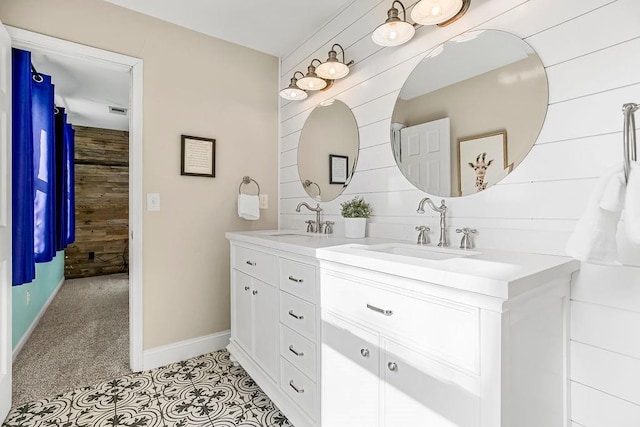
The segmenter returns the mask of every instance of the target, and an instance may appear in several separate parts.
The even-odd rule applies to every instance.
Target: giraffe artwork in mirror
[[[465,196],[484,191],[500,181],[522,162],[535,143],[544,122],[548,105],[548,86],[546,73],[540,58],[530,46],[517,36],[498,30],[480,30],[463,34],[427,52],[405,82],[399,94],[393,111],[391,123],[391,148],[397,164],[403,174],[415,187],[429,194],[445,197]]]

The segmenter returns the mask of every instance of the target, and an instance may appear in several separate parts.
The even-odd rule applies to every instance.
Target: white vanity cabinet
[[[231,239],[231,336],[228,348],[233,359],[241,365],[296,427],[314,427],[318,425],[319,397],[319,350],[317,341],[319,334],[319,313],[317,279],[318,272],[316,259],[285,251],[275,250],[271,247],[244,241],[235,241],[232,237],[236,235],[230,232],[227,237]]]
[[[279,333],[277,312],[274,308],[278,303],[278,289],[273,283],[273,277],[265,273],[268,264],[278,262],[274,256],[245,248],[238,248],[234,257],[234,267],[231,272],[232,284],[231,292],[232,304],[232,338],[246,353],[252,357],[268,376],[274,380],[278,378],[279,352],[277,343]],[[237,267],[244,261],[243,270],[252,272],[254,277],[242,271]],[[271,279],[271,283],[266,282]]]
[[[321,418],[323,427],[356,426],[401,427],[412,425],[443,427],[562,427],[567,425],[566,402],[567,310],[570,273],[540,285],[509,300],[445,287],[426,281],[419,281],[331,262],[321,262],[322,335]]]

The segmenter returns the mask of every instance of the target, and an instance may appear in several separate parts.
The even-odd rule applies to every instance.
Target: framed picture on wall
[[[348,175],[348,156],[335,155],[329,154],[330,166],[330,184],[346,184],[347,179]]]
[[[215,139],[184,135],[181,135],[181,175],[192,176],[215,177]]]
[[[507,154],[507,136],[506,131],[498,131],[490,133],[458,139],[457,149],[458,159],[458,190],[460,195],[473,194],[484,190],[499,181],[509,172]]]

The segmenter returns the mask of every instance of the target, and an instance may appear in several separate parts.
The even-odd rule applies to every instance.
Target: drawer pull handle
[[[245,286],[244,289],[246,291],[247,291],[251,288],[249,286]]]
[[[246,261],[246,265],[247,264],[251,266],[255,266],[256,264],[256,262],[252,261],[248,261],[250,260]]]
[[[393,372],[397,371],[398,367],[396,363],[394,362],[389,362],[388,365],[388,369]]]
[[[302,279],[298,279],[292,276],[289,276],[288,278],[289,280],[294,282],[297,283],[303,283],[304,280]]]
[[[258,293],[258,291],[257,290],[253,290],[252,293],[253,295],[257,295]]]
[[[290,380],[289,384],[291,388],[295,390],[296,392],[301,394],[304,393],[304,389],[296,387],[293,382],[293,380]]]
[[[371,310],[382,314],[386,316],[390,316],[393,315],[393,311],[384,309],[368,304],[367,303],[366,307]]]
[[[292,311],[294,310],[290,310],[288,313],[290,316],[298,320],[303,320],[304,318],[304,316],[302,315],[297,315]]]
[[[293,345],[290,345],[289,348],[290,351],[295,355],[299,357],[303,357],[304,355],[304,353],[303,352],[299,352],[294,349]]]
[[[361,355],[366,358],[369,357],[370,353],[371,352],[367,349],[364,348],[360,350]]]

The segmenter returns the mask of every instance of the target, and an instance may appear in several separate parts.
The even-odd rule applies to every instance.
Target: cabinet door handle
[[[296,392],[301,394],[304,393],[304,389],[296,387],[293,382],[293,380],[290,380],[289,384],[291,388],[295,390]]]
[[[393,311],[384,309],[368,304],[367,303],[366,307],[371,310],[382,314],[386,316],[390,316],[393,315]]]
[[[367,349],[364,348],[360,350],[361,355],[366,358],[369,357],[370,353],[371,352]]]
[[[249,286],[245,286],[244,289],[246,291],[247,291],[251,288]]]
[[[289,280],[294,282],[297,283],[301,283],[305,280],[301,279],[298,279],[292,276],[289,276],[288,278]]]
[[[290,351],[295,355],[299,357],[303,357],[304,355],[304,353],[303,352],[299,352],[294,349],[293,345],[290,345],[289,348]]]
[[[250,265],[251,266],[255,266],[256,264],[256,262],[248,260],[247,262],[246,260],[246,264]]]
[[[393,372],[397,371],[398,367],[396,363],[394,362],[389,362],[388,365],[388,369]]]
[[[298,320],[303,320],[304,318],[304,316],[302,315],[297,315],[292,311],[294,310],[289,310],[288,314],[292,317]]]
[[[257,290],[253,290],[252,293],[253,295],[257,295],[258,293],[258,291]]]

